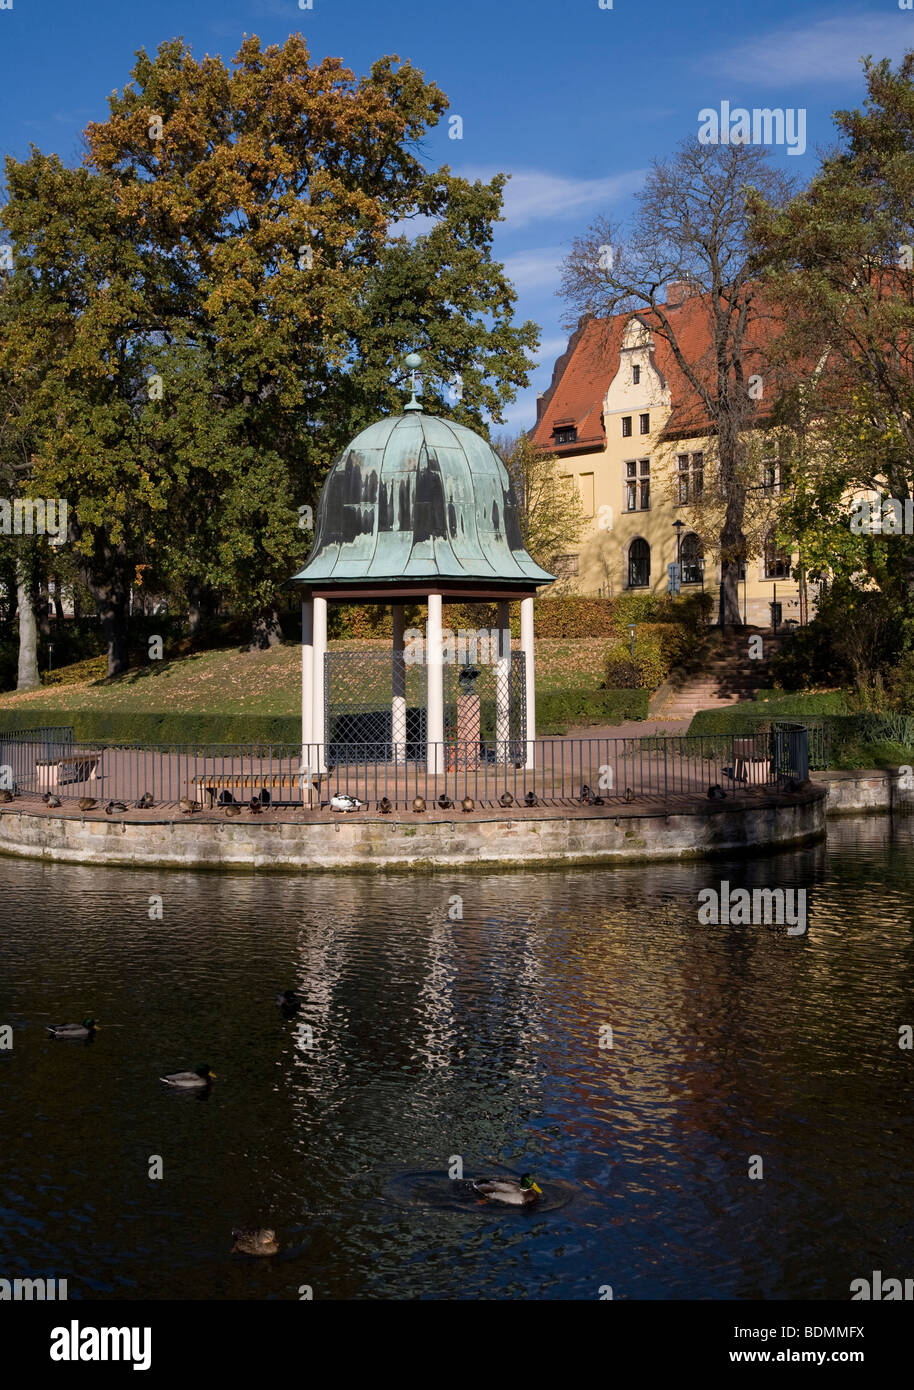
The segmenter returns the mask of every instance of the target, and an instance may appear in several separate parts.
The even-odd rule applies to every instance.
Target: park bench
[[[248,801],[260,791],[268,791],[271,801],[275,799],[274,793],[288,790],[297,790],[304,805],[306,790],[309,807],[313,806],[313,798],[315,790],[320,798],[321,785],[329,778],[327,773],[302,771],[297,773],[239,773],[197,774],[191,780],[196,799],[211,806],[215,803],[220,792],[228,792],[236,800]]]
[[[38,791],[49,791],[64,784],[94,781],[100,776],[101,758],[101,751],[87,751],[71,754],[64,754],[48,759],[36,760],[36,781]]]

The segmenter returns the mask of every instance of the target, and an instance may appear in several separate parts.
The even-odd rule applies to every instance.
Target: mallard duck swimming
[[[330,802],[330,810],[336,812],[352,812],[360,810],[366,804],[359,801],[356,797],[346,794],[338,794],[331,795]]]
[[[46,1025],[46,1030],[51,1037],[61,1040],[76,1039],[87,1039],[93,1035],[97,1029],[97,1025],[94,1019],[90,1016],[81,1023],[70,1023],[59,1025]]]
[[[298,991],[289,989],[277,993],[276,998],[276,1002],[283,1011],[298,1011],[301,1007],[305,997]]]
[[[277,1254],[280,1248],[275,1232],[269,1228],[237,1228],[232,1231],[234,1242],[231,1253],[240,1253],[256,1256],[269,1256]]]
[[[79,809],[84,812],[94,809],[97,805],[97,800],[90,797],[83,797],[78,800],[77,804]]]
[[[207,1064],[202,1064],[192,1071],[185,1071],[167,1075],[160,1078],[163,1083],[169,1086],[180,1089],[201,1089],[208,1088],[216,1075]]]
[[[530,1174],[524,1174],[519,1180],[505,1178],[479,1179],[472,1182],[473,1189],[487,1200],[515,1206],[528,1206],[536,1203],[543,1192]]]

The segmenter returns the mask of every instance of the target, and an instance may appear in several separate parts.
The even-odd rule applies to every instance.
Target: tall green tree
[[[23,298],[58,358],[54,384],[42,394],[39,467],[46,482],[72,499],[74,542],[84,555],[109,632],[109,672],[122,670],[126,660],[126,600],[136,562],[150,560],[179,587],[219,589],[258,622],[266,640],[276,631],[275,590],[305,556],[300,506],[314,505],[323,475],[338,450],[365,421],[399,402],[394,379],[407,349],[423,349],[427,387],[447,412],[476,423],[498,413],[526,381],[536,328],[512,323],[514,293],[491,254],[492,224],[500,214],[502,179],[473,184],[423,166],[414,148],[447,107],[443,93],[410,64],[383,57],[359,80],[335,58],[312,64],[303,38],[295,34],[281,47],[246,38],[229,68],[217,57],[197,61],[179,39],[162,45],[153,59],[140,51],[129,84],[110,100],[110,118],[87,128],[87,167],[73,172],[35,151],[26,163],[6,162],[10,200],[3,217],[15,243]],[[403,230],[417,217],[432,219],[430,230],[411,240]],[[29,361],[24,331],[12,355],[21,366]]]
[[[914,605],[914,537],[903,535],[868,535],[850,529],[854,494],[887,494],[903,503],[914,496],[914,72],[914,51],[898,63],[864,61],[866,97],[863,107],[834,113],[839,141],[807,188],[783,207],[754,195],[750,204],[757,266],[784,307],[785,331],[779,347],[782,354],[806,365],[803,382],[781,402],[780,413],[793,432],[798,463],[788,521],[809,557],[810,571],[857,588],[874,586],[898,605],[900,617]]]

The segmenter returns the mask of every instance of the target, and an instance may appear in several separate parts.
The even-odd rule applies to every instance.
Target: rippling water
[[[0,860],[0,1022],[14,1025],[14,1048],[0,1052],[0,1277],[60,1276],[73,1297],[296,1298],[306,1284],[317,1298],[590,1298],[608,1283],[617,1298],[847,1298],[852,1277],[911,1274],[912,1054],[898,1049],[898,1026],[914,1022],[914,823],[878,819],[838,823],[826,847],[750,861],[548,872],[284,876],[141,872]],[[783,927],[698,926],[697,892],[724,879],[741,886],[807,887],[810,931],[791,938]],[[468,1173],[533,1171],[549,1199],[543,1209],[498,1210],[448,1201],[447,1168],[458,1157]],[[229,1257],[232,1226],[273,1224],[285,1249],[274,1261]],[[168,1094],[157,1077],[207,1061],[219,1075],[207,1099]],[[41,1024],[80,1019],[91,1011],[103,1024],[92,1045],[52,1043]],[[308,996],[299,1020],[283,1019],[273,1000],[277,989],[296,986]],[[150,895],[163,895],[163,920],[149,920]],[[751,1155],[763,1158],[764,1179],[748,1179]],[[150,1156],[161,1156],[164,1179],[149,1180]],[[448,918],[460,894],[463,920]],[[614,1046],[599,1046],[608,1024]]]

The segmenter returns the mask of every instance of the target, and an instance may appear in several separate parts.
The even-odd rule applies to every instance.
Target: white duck
[[[360,810],[365,804],[354,797],[344,794],[336,794],[330,797],[330,810],[338,812],[350,812]]]

